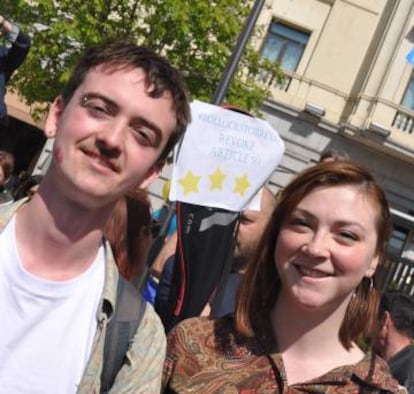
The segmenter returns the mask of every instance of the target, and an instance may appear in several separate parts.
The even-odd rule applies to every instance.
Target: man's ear
[[[385,311],[384,314],[384,323],[388,326],[392,321],[390,313],[387,311]]]
[[[380,256],[377,253],[377,255],[373,257],[371,262],[365,274],[366,277],[371,278],[374,274],[378,265]]]
[[[44,133],[47,138],[54,138],[56,134],[58,127],[60,119],[62,115],[64,108],[63,98],[60,96],[55,99],[50,108],[46,119]]]
[[[156,178],[158,178],[164,165],[164,161],[159,161],[153,165],[148,171],[145,178],[144,179],[139,185],[140,188],[145,188],[149,186]]]

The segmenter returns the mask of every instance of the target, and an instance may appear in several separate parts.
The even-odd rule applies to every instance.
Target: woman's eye
[[[339,231],[339,236],[344,239],[350,241],[356,241],[358,240],[358,236],[354,233],[350,231],[341,231],[340,233]]]

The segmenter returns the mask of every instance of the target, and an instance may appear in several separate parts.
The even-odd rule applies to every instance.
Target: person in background
[[[373,276],[377,266],[382,262],[391,228],[389,208],[384,193],[367,170],[346,160],[313,165],[297,176],[283,191],[259,245],[256,261],[248,265],[239,289],[235,314],[216,319],[199,317],[186,320],[175,326],[168,336],[167,356],[163,376],[163,388],[165,393],[198,391],[204,393],[239,392],[281,393],[328,392],[355,393],[401,392],[397,381],[392,378],[384,360],[372,353],[365,354],[355,342],[372,327],[378,299]]]
[[[260,240],[276,206],[277,200],[271,190],[267,187],[263,187],[261,191],[260,202],[260,210],[246,209],[241,212],[237,229],[235,246],[233,254],[233,260],[231,272],[228,278],[221,305],[214,305],[214,297],[204,311],[204,315],[210,315],[214,317],[220,317],[235,311],[235,305],[236,295],[240,282],[250,263],[254,264],[254,260]],[[212,309],[208,308],[212,305]]]
[[[110,244],[121,275],[130,282],[137,282],[146,272],[146,263],[150,246],[152,241],[151,226],[151,204],[146,191],[138,189],[134,189],[118,200],[109,220],[106,225],[104,233]]]
[[[333,149],[325,149],[327,150],[323,151],[320,157],[319,162],[325,162],[343,160],[350,160],[349,155],[345,152]]]
[[[145,188],[159,175],[165,159],[186,128],[191,116],[187,90],[180,74],[168,61],[151,50],[126,41],[99,44],[85,50],[76,64],[62,93],[52,104],[45,122],[45,135],[54,139],[51,163],[37,191],[30,200],[23,199],[0,209],[0,304],[1,324],[0,349],[0,388],[5,393],[80,394],[101,393],[155,393],[160,391],[162,365],[165,353],[165,335],[161,322],[151,306],[142,302],[145,307],[138,326],[131,335],[125,352],[119,356],[117,345],[106,347],[112,319],[118,316],[118,301],[119,289],[134,289],[121,279],[109,244],[103,235],[106,224],[118,199],[134,188]],[[110,381],[104,373],[109,361],[114,365],[119,360],[119,368],[111,371]],[[132,296],[140,299],[139,293],[132,291]]]
[[[378,315],[378,321],[375,338],[374,348],[378,353],[382,357],[387,361],[392,374],[399,382],[403,386],[407,389],[410,394],[414,394],[414,346],[413,342],[414,334],[414,297],[403,293],[397,290],[389,290],[382,294],[380,304]]]
[[[10,44],[10,46],[0,46],[0,125],[7,125],[7,110],[5,102],[6,86],[13,73],[24,61],[30,49],[31,43],[29,37],[20,30],[19,26],[4,16],[0,14],[0,36],[3,36]]]
[[[25,197],[31,198],[38,188],[40,183],[43,178],[43,176],[39,174],[37,175],[31,175],[29,176],[26,172],[22,172],[18,177],[14,192],[13,191],[13,196],[16,201]]]
[[[118,200],[110,218],[106,225],[104,233],[110,244],[120,273],[125,279],[136,284],[142,276],[146,274],[146,263],[150,246],[153,240],[151,230],[152,221],[151,218],[151,203],[145,190],[134,189]]]
[[[14,166],[14,157],[12,153],[5,151],[0,151],[0,204],[5,204],[9,203],[13,201],[13,197],[6,185],[7,182],[13,172]]]
[[[177,241],[177,219],[175,209],[175,203],[169,201],[170,180],[167,180],[164,184],[162,189],[163,203],[161,207],[152,213],[154,240],[148,254],[147,264],[148,272],[142,287],[142,293],[146,301],[154,305],[158,289],[159,279],[161,275],[162,269],[166,261],[171,255],[175,253],[175,249]]]
[[[221,303],[212,309],[212,305],[214,305],[214,295],[204,309],[202,315],[206,316],[210,315],[218,317],[234,311],[236,294],[242,275],[246,271],[248,263],[253,260],[260,239],[276,205],[276,198],[268,187],[263,187],[261,191],[260,200],[260,210],[247,209],[241,212],[239,220],[233,257],[232,268],[228,278]],[[167,250],[170,256],[165,260],[156,297],[155,308],[164,323],[168,320],[168,308],[169,290],[171,285],[174,261],[174,255],[176,251],[176,237],[170,239],[162,250],[163,255],[167,256]]]

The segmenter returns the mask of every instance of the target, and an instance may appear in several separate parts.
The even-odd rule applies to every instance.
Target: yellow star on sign
[[[222,190],[224,181],[226,177],[228,176],[221,172],[221,171],[220,167],[217,167],[216,171],[212,174],[209,175],[210,181],[211,181],[210,190],[219,189],[217,190]]]
[[[232,192],[240,194],[242,196],[244,195],[246,191],[250,186],[250,184],[248,178],[246,174],[245,174],[241,177],[236,177],[235,184],[235,186]]]
[[[183,188],[183,192],[185,196],[189,193],[194,192],[198,192],[198,184],[201,178],[201,176],[197,176],[193,174],[191,170],[188,170],[186,176],[178,181],[181,185]]]

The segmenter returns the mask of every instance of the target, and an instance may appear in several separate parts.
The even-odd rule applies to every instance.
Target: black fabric
[[[123,364],[130,342],[137,330],[144,314],[146,305],[145,301],[136,289],[136,288],[120,276],[118,282],[116,303],[114,313],[108,324],[105,340],[104,349],[104,357],[101,378],[101,393],[107,393],[112,386],[116,376]]]
[[[217,302],[216,296],[214,297],[211,308],[210,316],[217,318],[227,315],[227,314],[235,312],[236,301],[236,297],[239,286],[241,280],[242,274],[238,273],[231,273],[228,277],[225,285],[223,289],[223,294],[221,302]]]
[[[165,326],[167,331],[181,320],[199,315],[215,290],[220,283],[225,284],[224,273],[229,271],[228,266],[232,263],[234,229],[238,218],[238,213],[220,209],[216,209],[179,202],[177,202],[177,233],[178,237],[176,255],[168,304],[169,325]]]
[[[409,345],[404,348],[391,358],[388,362],[391,372],[395,379],[403,386],[407,388],[409,394],[414,394],[414,345]]]
[[[170,317],[168,311],[169,296],[170,292],[173,274],[175,259],[175,255],[171,255],[166,261],[162,270],[161,275],[156,293],[154,306],[155,310],[161,319],[164,327],[171,327]]]
[[[14,72],[22,63],[28,54],[31,44],[30,38],[20,31],[15,41],[10,48],[4,46],[0,46],[0,117],[1,123],[5,126],[7,126],[7,108],[4,100],[6,92],[6,85]]]

